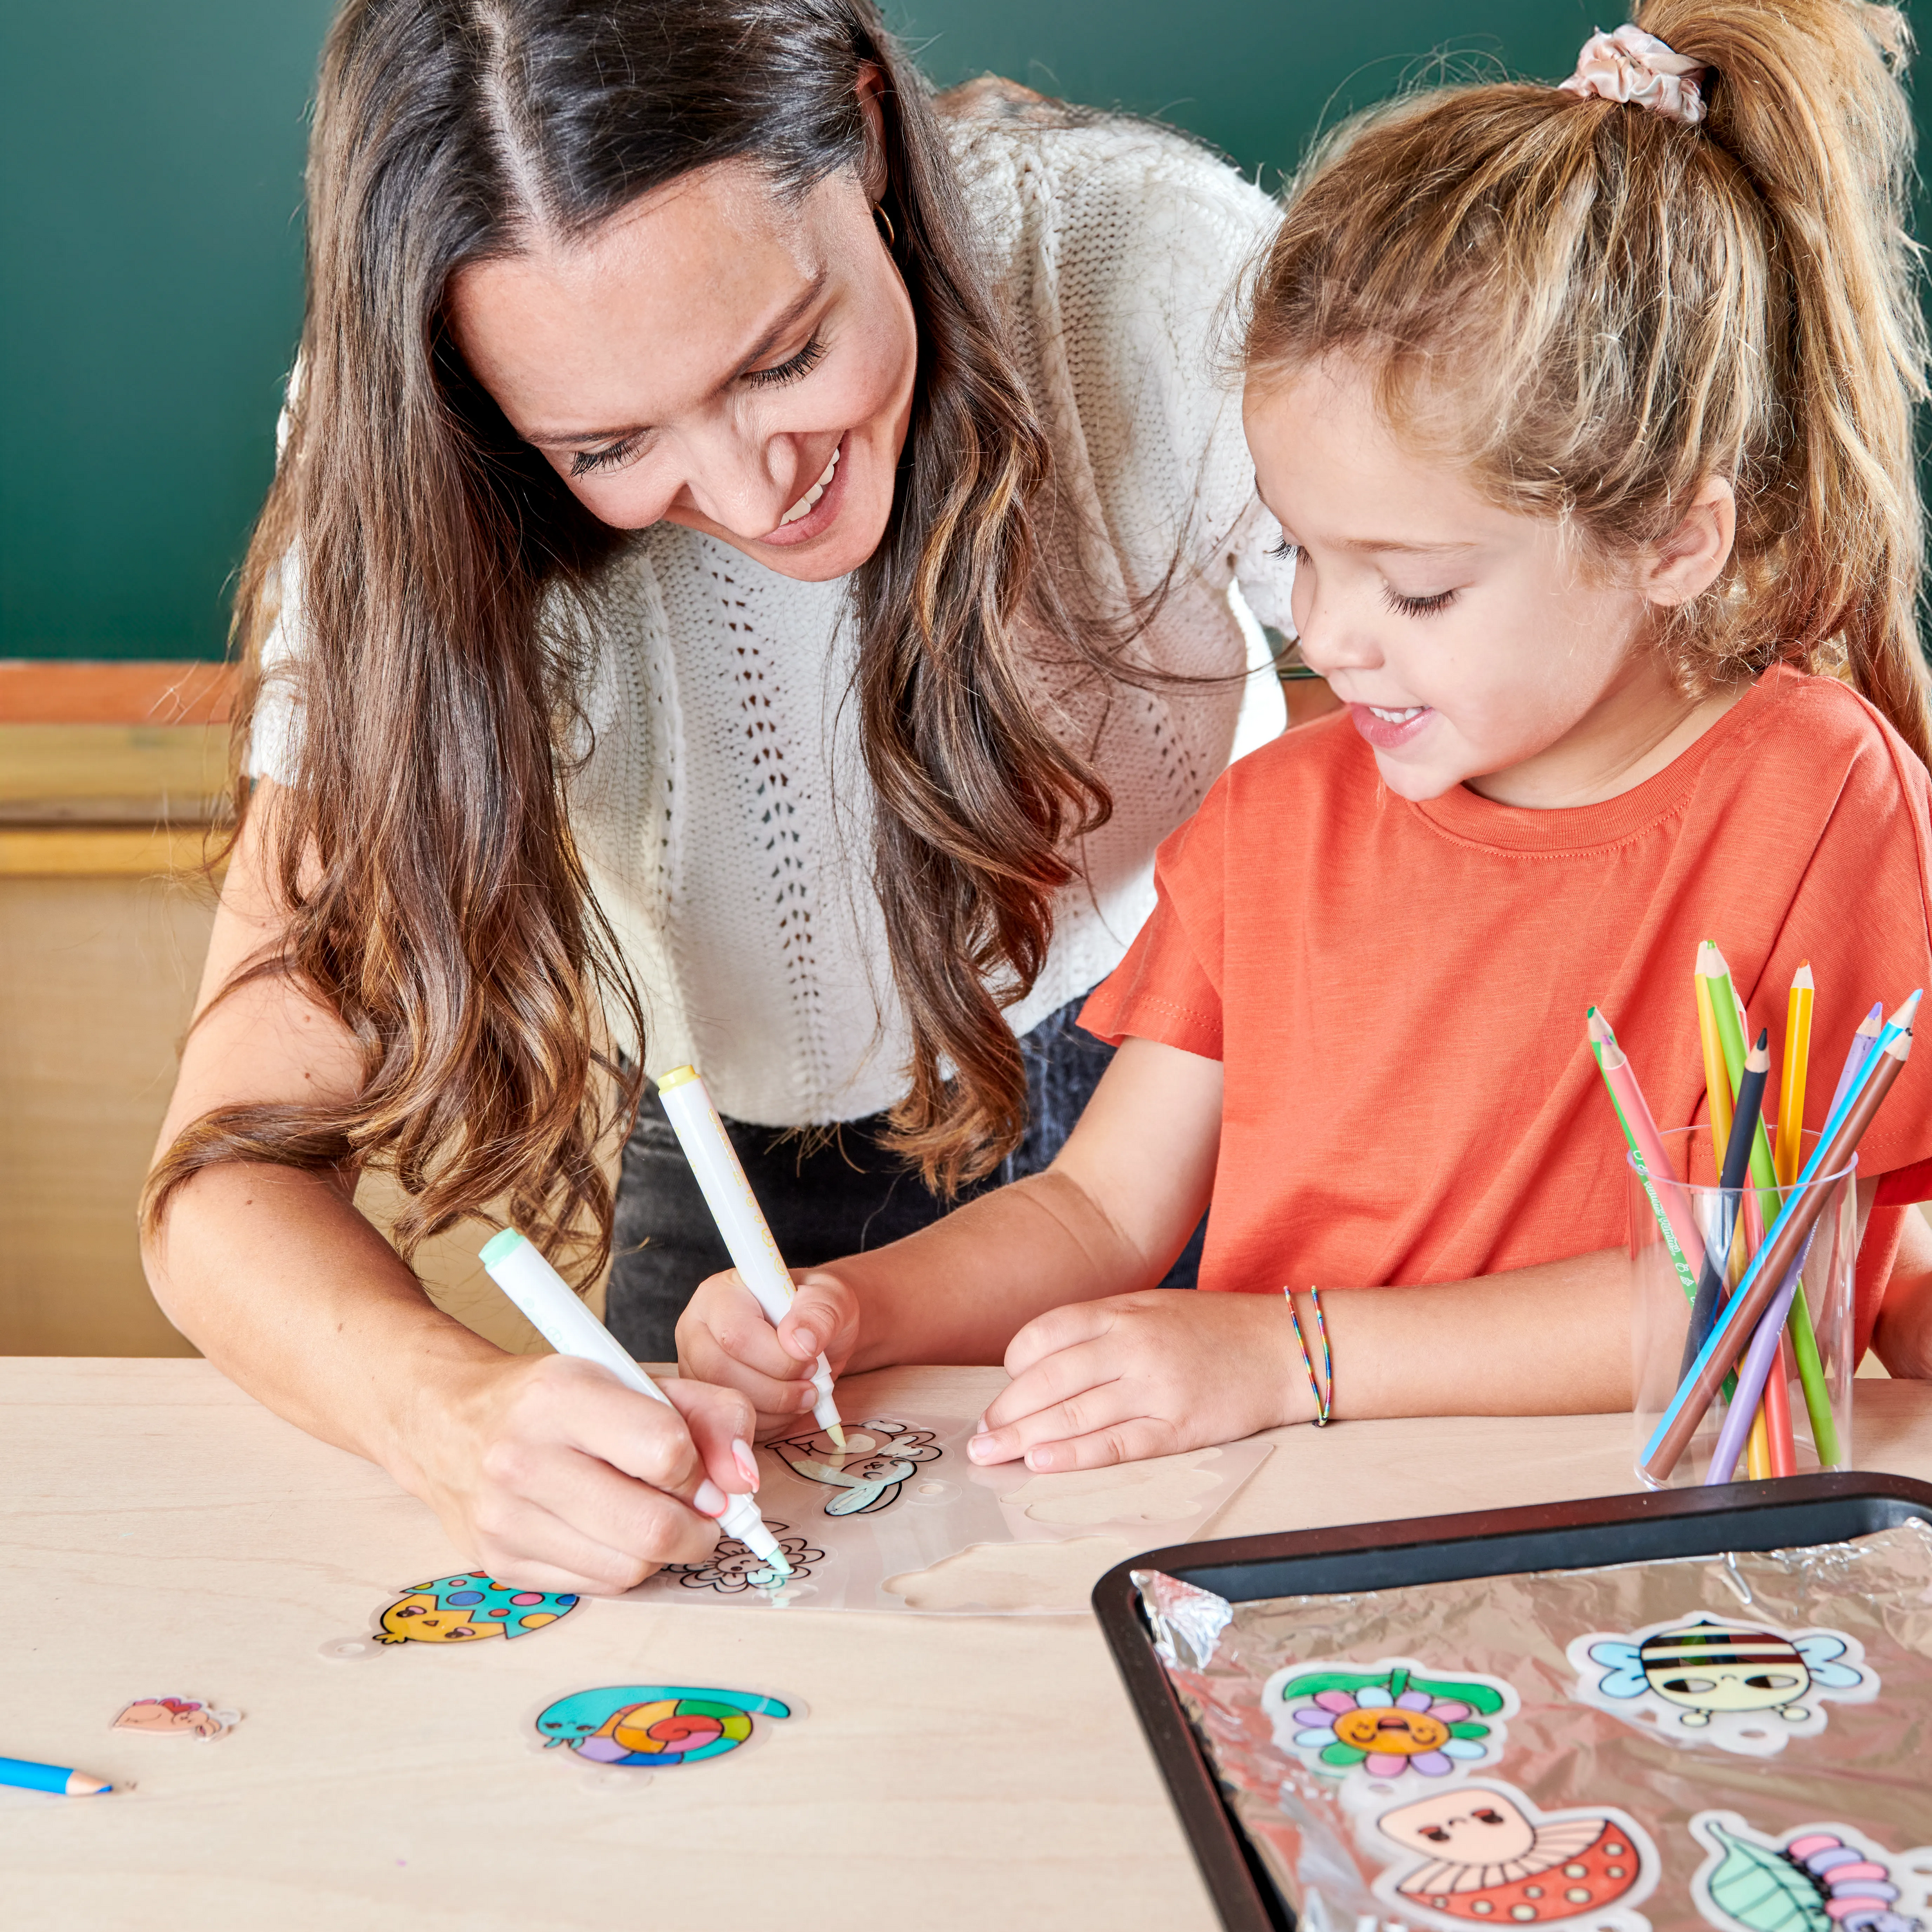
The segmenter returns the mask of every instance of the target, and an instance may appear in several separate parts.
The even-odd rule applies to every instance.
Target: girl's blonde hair
[[[1663,639],[1688,690],[1701,690],[1780,662],[1846,674],[1929,761],[1932,730],[1916,621],[1922,532],[1913,459],[1912,407],[1925,392],[1926,334],[1916,298],[1917,251],[1906,231],[1913,130],[1900,80],[1910,35],[1899,12],[1849,0],[1648,0],[1636,22],[1706,68],[1708,118],[1692,127],[1641,107],[1520,82],[1413,92],[1355,118],[1318,148],[1291,189],[1284,221],[1256,276],[1244,360],[1250,379],[1267,385],[1334,352],[1370,358],[1382,405],[1396,434],[1469,460],[1484,492],[1509,508],[1566,519],[1593,556],[1606,559],[1667,535],[1706,476],[1730,478],[1737,496],[1737,542],[1718,583],[1668,623]]]

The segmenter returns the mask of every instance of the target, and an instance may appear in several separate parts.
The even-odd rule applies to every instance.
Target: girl
[[[1107,1052],[1070,1022],[1151,908],[1153,854],[1228,762],[1247,662],[1232,582],[1268,620],[1287,583],[1208,345],[1222,290],[1277,217],[1266,196],[1196,146],[990,82],[938,102],[862,0],[344,0],[324,54],[308,176],[309,308],[285,446],[237,604],[249,677],[238,838],[146,1210],[149,1276],[168,1314],[224,1370],[284,1416],[379,1462],[436,1508],[467,1556],[549,1589],[616,1589],[711,1544],[691,1436],[662,1408],[551,1359],[508,1357],[433,1307],[407,1264],[418,1241],[485,1211],[606,1251],[614,1213],[601,1143],[643,1106],[617,1192],[610,1325],[640,1358],[664,1359],[685,1297],[725,1256],[644,1075],[700,1060],[790,1253],[814,1261],[916,1228],[1006,1159],[1025,1172],[1055,1152]],[[743,1401],[680,1386],[704,1454],[706,1506],[751,1480],[731,1447]],[[353,1204],[358,1173],[388,1168],[408,1197],[392,1250]],[[1252,733],[1280,728],[1279,688],[1263,668]]]
[[[1921,539],[1910,425],[1924,353],[1904,219],[1910,140],[1896,14],[1846,0],[1651,0],[1636,28],[1594,38],[1562,88],[1511,84],[1412,95],[1347,128],[1307,169],[1256,278],[1246,350],[1246,424],[1262,493],[1298,566],[1292,601],[1303,652],[1347,705],[1236,764],[1160,855],[1157,911],[1082,1020],[1121,1051],[1053,1166],[903,1243],[812,1274],[783,1329],[766,1329],[730,1276],[706,1284],[680,1333],[692,1371],[742,1388],[773,1424],[809,1406],[799,1378],[818,1348],[850,1370],[896,1360],[1004,1360],[1015,1379],[988,1412],[975,1456],[1058,1470],[1190,1448],[1315,1412],[1290,1311],[1313,1342],[1310,1285],[1323,1288],[1337,1416],[1609,1409],[1628,1402],[1622,1144],[1582,1039],[1588,1004],[1612,1014],[1666,1123],[1690,1119],[1702,1086],[1689,975],[1698,940],[1716,938],[1760,1017],[1807,957],[1817,974],[1820,1041],[1846,1042],[1866,1004],[1930,981],[1927,694],[1913,623]],[[1863,1147],[1861,1168],[1913,1201],[1932,1143],[1932,1069],[1913,1061]],[[1916,1216],[1880,1340],[1895,1366],[1920,1367],[1928,1242]],[[1200,1294],[1151,1291],[1211,1196]],[[1892,1212],[1867,1237],[1882,1286],[1905,1217]],[[1807,1114],[1819,1126],[1832,1082],[1812,1081]]]

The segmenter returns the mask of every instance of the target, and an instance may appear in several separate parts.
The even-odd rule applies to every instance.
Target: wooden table
[[[347,1665],[319,1655],[325,1642],[360,1631],[394,1587],[462,1567],[430,1514],[372,1466],[302,1436],[199,1361],[0,1359],[0,1750],[136,1780],[136,1790],[89,1802],[0,1790],[0,1870],[8,1924],[108,1928],[311,1928],[442,1932],[700,1926],[720,1914],[800,1928],[1210,1928],[1212,1914],[1100,1639],[1089,1617],[943,1618],[593,1604],[530,1640],[471,1652],[410,1645]],[[1271,1459],[1210,1527],[1228,1535],[1616,1492],[1630,1487],[1628,1418],[1426,1420],[1283,1432]],[[740,1759],[610,1792],[522,1742],[537,1708],[568,1690],[628,1681],[728,1685],[800,1700],[806,1714]],[[1862,1466],[1932,1478],[1932,1387],[1861,1382],[1857,1441]],[[851,1385],[854,1408],[974,1413],[1002,1382],[994,1370],[889,1371]],[[206,1696],[245,1714],[233,1735],[209,1745],[110,1731],[125,1702],[170,1694]]]

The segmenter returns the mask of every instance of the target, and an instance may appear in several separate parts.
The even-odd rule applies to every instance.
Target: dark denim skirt
[[[940,1218],[949,1208],[880,1143],[884,1115],[844,1123],[828,1140],[728,1120],[724,1124],[788,1264],[808,1268],[892,1242]],[[674,1359],[676,1323],[698,1283],[730,1262],[654,1090],[649,1090],[623,1154],[614,1228],[615,1255],[608,1292],[607,1323],[632,1354],[643,1362]],[[962,1192],[961,1200],[1045,1168],[1058,1154],[1114,1051],[1078,1028],[1074,1020],[1084,1000],[1074,1000],[1021,1038],[1028,1082],[1029,1123],[1022,1143],[985,1183]],[[1195,1286],[1205,1220],[1160,1286],[1180,1289]]]

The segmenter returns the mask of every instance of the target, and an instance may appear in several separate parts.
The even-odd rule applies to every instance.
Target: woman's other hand
[[[1005,1358],[1012,1382],[989,1406],[968,1452],[974,1462],[988,1466],[1022,1458],[1040,1473],[1090,1468],[1237,1440],[1277,1424],[1308,1419],[1313,1407],[1281,1297],[1154,1289],[1059,1306],[1032,1320],[1015,1336]]]
[[[715,1548],[727,1495],[754,1490],[758,1472],[749,1449],[752,1406],[736,1392],[682,1379],[663,1382],[670,1408],[625,1387],[599,1366],[568,1357],[504,1357],[476,1376],[470,1396],[442,1415],[418,1463],[419,1492],[436,1510],[454,1545],[500,1581],[552,1592],[614,1595],[636,1586],[663,1564],[702,1561]]]
[[[860,1307],[855,1292],[836,1276],[822,1270],[794,1270],[796,1295],[783,1322],[774,1328],[734,1270],[727,1270],[702,1282],[676,1324],[680,1373],[742,1393],[756,1409],[759,1440],[782,1433],[812,1408],[817,1396],[810,1378],[822,1352],[836,1376],[842,1371],[858,1340]]]

